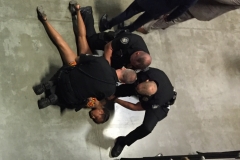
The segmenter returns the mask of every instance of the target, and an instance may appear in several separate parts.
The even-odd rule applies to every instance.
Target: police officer
[[[106,58],[113,68],[118,69],[122,67],[123,66],[130,68],[139,69],[143,69],[150,65],[151,61],[151,57],[150,57],[148,49],[143,39],[138,35],[124,32],[116,35],[114,32],[110,32],[96,33],[94,26],[94,22],[92,13],[92,9],[89,5],[88,7],[84,7],[81,11],[81,14],[86,27],[86,33],[88,44],[92,51],[95,50],[104,50],[104,57]]]
[[[160,16],[168,13],[173,10],[174,10],[171,14],[165,17],[165,21],[167,22],[173,20],[185,12],[188,8],[194,4],[197,0],[134,0],[126,10],[117,16],[113,18],[109,21],[107,20],[107,16],[105,13],[102,17],[99,24],[99,30],[102,32],[113,27],[114,26],[121,23],[137,14],[141,12],[145,12],[143,14],[139,16],[137,20],[135,21],[130,25],[124,28],[132,32],[151,20],[156,19]]]
[[[176,98],[176,93],[171,83],[166,74],[162,71],[158,69],[154,68],[150,68],[146,71],[142,71],[137,74],[138,78],[136,84],[126,85],[122,85],[118,87],[115,96],[111,97],[113,101],[120,104],[122,106],[131,110],[145,110],[145,116],[142,124],[134,130],[125,136],[121,136],[117,138],[114,146],[111,151],[111,156],[116,157],[120,155],[125,145],[129,146],[136,141],[150,134],[158,122],[165,118],[167,116],[169,109],[169,105],[173,104]],[[131,96],[132,95],[137,95],[139,98],[139,102],[135,104],[122,100],[118,99],[117,97]],[[145,84],[145,87],[141,86]]]
[[[133,83],[136,79],[136,75],[134,71],[130,69],[123,68],[116,70],[110,67],[108,63],[104,57],[99,57],[91,55],[81,54],[78,59],[78,63],[74,66],[63,66],[57,73],[54,77],[52,81],[44,83],[34,87],[34,90],[37,95],[41,94],[48,89],[50,89],[54,86],[56,86],[56,96],[50,94],[50,97],[39,100],[38,103],[40,109],[48,106],[55,103],[57,99],[55,98],[57,97],[60,104],[68,105],[68,108],[74,108],[78,110],[85,106],[88,98],[90,97],[94,97],[99,101],[112,95],[115,93],[116,85],[117,82],[128,83],[126,84]]]

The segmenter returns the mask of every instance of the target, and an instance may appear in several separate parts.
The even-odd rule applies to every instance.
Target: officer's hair
[[[104,108],[102,108],[103,112],[103,114],[101,114],[101,117],[102,121],[100,122],[96,121],[96,119],[93,119],[93,121],[97,124],[101,124],[107,122],[110,116],[110,113],[108,109]]]
[[[140,69],[144,69],[148,67],[151,63],[151,57],[148,53],[141,51],[139,51],[139,55],[137,56],[136,60],[138,63],[139,64],[136,66],[134,66]]]
[[[143,83],[142,86],[141,90],[139,91],[142,93],[139,93],[147,96],[151,96],[156,93],[157,89],[157,86],[155,82],[154,81],[151,81],[147,82],[141,82]]]
[[[137,75],[135,71],[131,69],[126,69],[121,71],[123,72],[122,75],[122,82],[126,84],[130,84],[134,83],[137,79]]]

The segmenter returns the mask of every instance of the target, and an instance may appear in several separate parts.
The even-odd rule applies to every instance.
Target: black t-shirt
[[[133,53],[137,51],[143,51],[147,53],[149,53],[148,49],[144,41],[141,36],[135,34],[129,33],[123,33],[119,35],[119,36],[112,40],[112,47],[113,51],[111,60],[111,64],[113,68],[118,69],[124,66],[127,67],[130,63],[130,58]]]
[[[162,71],[158,69],[149,67],[149,70],[145,71],[146,72],[142,71],[138,73],[137,74],[138,79],[137,80],[134,84],[128,84],[120,85],[116,90],[115,96],[120,97],[122,97],[134,95],[138,96],[142,106],[145,110],[150,109],[156,109],[160,107],[165,105],[172,99],[174,94],[173,87],[171,83],[166,74]],[[150,97],[145,96],[141,95],[136,92],[135,88],[139,83],[144,82],[147,80],[156,82],[158,88],[156,93]]]
[[[67,75],[62,78],[60,78],[60,82],[58,86],[56,87],[61,88],[62,88],[61,93],[62,98],[66,100],[65,101],[67,104],[72,98],[70,97],[73,97],[73,103],[76,103],[76,98],[80,103],[90,97],[95,97],[99,100],[101,100],[114,94],[116,89],[116,84],[118,80],[115,70],[111,68],[109,64],[104,57],[100,57],[91,55],[87,55],[83,54],[81,56],[80,54],[80,59],[79,63],[68,72]],[[63,86],[68,86],[69,87],[65,87]],[[73,90],[71,91],[68,90]]]

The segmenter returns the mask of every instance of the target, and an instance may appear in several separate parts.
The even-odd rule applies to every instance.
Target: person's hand
[[[106,100],[104,99],[100,101],[99,101],[95,98],[94,97],[90,97],[89,99],[88,97],[88,102],[86,106],[88,107],[86,108],[104,108],[105,103],[106,105]]]
[[[88,98],[88,101],[86,106],[89,108],[94,108],[96,103],[98,100],[96,98],[92,97]]]

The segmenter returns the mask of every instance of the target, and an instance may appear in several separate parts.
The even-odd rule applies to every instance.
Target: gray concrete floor
[[[95,125],[88,118],[88,111],[84,110],[77,113],[68,110],[64,115],[60,115],[59,107],[49,107],[40,111],[37,106],[37,100],[42,96],[36,96],[32,90],[32,86],[42,80],[50,77],[62,64],[57,50],[48,37],[41,23],[37,20],[35,8],[39,5],[43,5],[48,15],[48,19],[76,52],[70,15],[67,9],[68,0],[27,0],[10,1],[6,0],[0,0],[0,136],[0,160],[7,160],[19,159],[52,160],[78,159],[83,160],[105,160],[110,159],[108,155],[114,139],[118,136],[125,135],[142,123],[144,112],[133,112],[116,105],[114,113],[109,122],[103,125]],[[167,118],[160,122],[149,136],[124,149],[120,157],[138,157],[155,156],[160,152],[166,155],[191,153],[197,151],[224,151],[240,149],[240,66],[240,57],[239,53],[240,45],[240,9],[226,14],[209,22],[201,22],[194,20],[172,27],[166,30],[159,30],[143,36],[154,60],[151,66],[159,68],[166,72],[178,92],[178,98]],[[106,12],[113,16],[120,12],[132,2],[125,0],[120,1],[114,0],[78,0],[82,6],[92,5],[97,26],[99,16]]]

